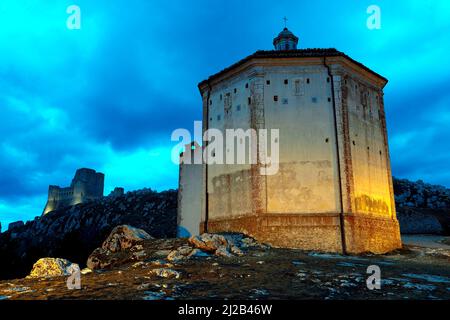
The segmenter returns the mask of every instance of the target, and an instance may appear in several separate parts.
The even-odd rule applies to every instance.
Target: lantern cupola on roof
[[[296,50],[297,48],[298,41],[299,39],[290,31],[289,31],[286,26],[278,35],[275,39],[274,37],[273,44],[276,50]]]

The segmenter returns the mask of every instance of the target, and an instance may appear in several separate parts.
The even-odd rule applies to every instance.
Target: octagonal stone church
[[[344,253],[360,253],[364,252],[383,253],[402,247],[394,200],[383,95],[387,79],[336,49],[297,49],[298,38],[285,27],[273,41],[274,50],[256,52],[201,82],[199,88],[203,103],[203,132],[211,128],[222,130],[236,128],[248,129],[279,128],[279,171],[273,175],[261,175],[259,169],[265,165],[258,161],[252,164],[187,164],[186,158],[194,158],[205,149],[197,144],[188,145],[180,160],[178,223],[180,236],[211,232],[241,232],[277,247],[286,247]]]

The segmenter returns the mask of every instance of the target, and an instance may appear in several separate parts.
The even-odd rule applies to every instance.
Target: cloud
[[[450,136],[450,91],[449,78],[443,78],[439,82],[434,81],[422,86],[421,90],[399,90],[391,96],[386,106],[389,116],[389,128],[392,166],[394,175],[414,179],[421,179],[429,182],[450,186],[450,169],[448,165],[450,161],[450,140],[446,138]]]
[[[19,220],[26,221],[33,220],[37,216],[41,214],[45,204],[46,198],[46,194],[42,194],[31,197],[24,197],[20,199],[11,200],[7,201],[0,199],[0,216],[1,230],[2,232],[7,230],[9,223],[14,222]]]

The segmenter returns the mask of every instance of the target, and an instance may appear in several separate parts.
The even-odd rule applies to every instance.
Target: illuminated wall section
[[[383,89],[387,82],[384,78],[375,75],[347,60],[340,59],[335,62],[332,69],[335,76],[335,87],[338,125],[344,214],[343,218],[344,222],[343,227],[344,232],[343,245],[346,252],[368,252],[381,253],[402,247],[401,243],[399,225],[396,217],[387,136],[386,124],[383,101]]]
[[[287,61],[285,66],[265,67],[264,98],[265,127],[269,129],[280,129],[280,171],[275,175],[267,176],[267,213],[295,214],[332,213],[338,212],[339,204],[337,178],[336,153],[332,103],[331,96],[331,85],[326,70],[323,65],[306,61]]]
[[[350,77],[345,77],[344,90],[347,96],[346,101],[348,106],[349,120],[349,125],[351,144],[351,158],[353,171],[354,195],[352,206],[354,211],[360,214],[390,218],[395,214],[395,208],[391,202],[391,194],[389,188],[390,182],[390,178],[388,166],[388,157],[385,146],[383,120],[380,100],[382,99],[382,92]]]

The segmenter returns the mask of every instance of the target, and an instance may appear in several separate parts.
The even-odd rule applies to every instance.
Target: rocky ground
[[[66,285],[67,275],[48,278],[35,270],[33,277],[14,280],[0,281],[0,299],[136,299],[140,300],[191,299],[446,299],[450,299],[450,250],[445,247],[428,248],[421,243],[406,246],[401,250],[384,255],[345,256],[288,249],[269,248],[241,235],[207,235],[189,239],[151,239],[144,234],[122,229],[118,236],[112,234],[99,250],[91,255],[88,264],[94,271],[84,269],[81,276],[81,289],[69,290]],[[375,264],[381,268],[381,289],[369,290],[366,285],[367,267]],[[449,240],[449,238],[435,239],[440,244]]]

